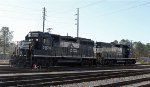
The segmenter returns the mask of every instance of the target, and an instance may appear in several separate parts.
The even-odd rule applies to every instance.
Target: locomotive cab
[[[25,38],[25,40],[31,42],[31,45],[34,47],[31,49],[41,50],[42,49],[43,35],[42,36],[41,32],[29,32],[29,33]]]
[[[130,56],[130,46],[129,45],[117,44],[116,43],[115,47],[121,48],[121,54],[123,58],[129,58]]]

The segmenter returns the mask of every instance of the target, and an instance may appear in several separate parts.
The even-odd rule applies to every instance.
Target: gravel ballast
[[[98,86],[110,84],[121,82],[129,81],[134,80],[146,78],[150,78],[150,74],[145,74],[143,75],[139,75],[126,77],[114,78],[107,79],[103,80],[92,81],[88,82],[76,83],[63,85],[51,86],[49,87],[89,87]],[[133,85],[136,86],[140,86],[140,83],[136,83],[138,84],[133,84],[125,86],[122,87],[128,87]],[[150,81],[145,81],[143,84],[141,81],[141,85],[150,83]]]

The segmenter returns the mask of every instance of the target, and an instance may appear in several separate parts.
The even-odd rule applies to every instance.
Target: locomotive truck
[[[21,41],[17,44],[16,50],[12,56],[11,60],[10,62],[12,66],[23,66],[21,67],[33,66],[33,64],[36,64],[43,67],[55,66],[60,65],[64,65],[68,64],[70,65],[74,64],[85,65],[98,65],[96,64],[105,65],[122,64],[126,65],[127,64],[135,64],[136,61],[135,58],[131,58],[131,46],[129,45],[112,43],[98,42],[94,42],[93,40],[85,38],[68,36],[63,36],[46,32],[35,31],[31,31],[25,36],[25,40]]]

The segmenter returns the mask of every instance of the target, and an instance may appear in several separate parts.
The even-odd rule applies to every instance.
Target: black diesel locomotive
[[[122,64],[135,64],[135,58],[130,58],[131,53],[130,52],[131,50],[129,45],[127,45],[111,43],[97,42],[95,43],[93,40],[84,38],[67,36],[62,36],[55,34],[51,34],[47,32],[33,31],[34,32],[29,32],[25,38],[25,40],[18,43],[16,51],[12,57],[11,61],[9,62],[14,66],[31,66],[34,64],[36,64],[45,67],[60,65],[70,64],[91,65],[95,65],[99,64],[103,65]]]

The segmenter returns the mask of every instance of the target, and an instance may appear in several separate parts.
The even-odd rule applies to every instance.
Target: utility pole
[[[46,10],[44,6],[43,11],[43,33],[44,31],[45,27],[45,23],[46,17],[45,19],[46,14]]]
[[[77,8],[77,15],[76,13],[77,17],[76,21],[77,20],[76,26],[77,24],[77,39],[79,36],[79,8]]]

